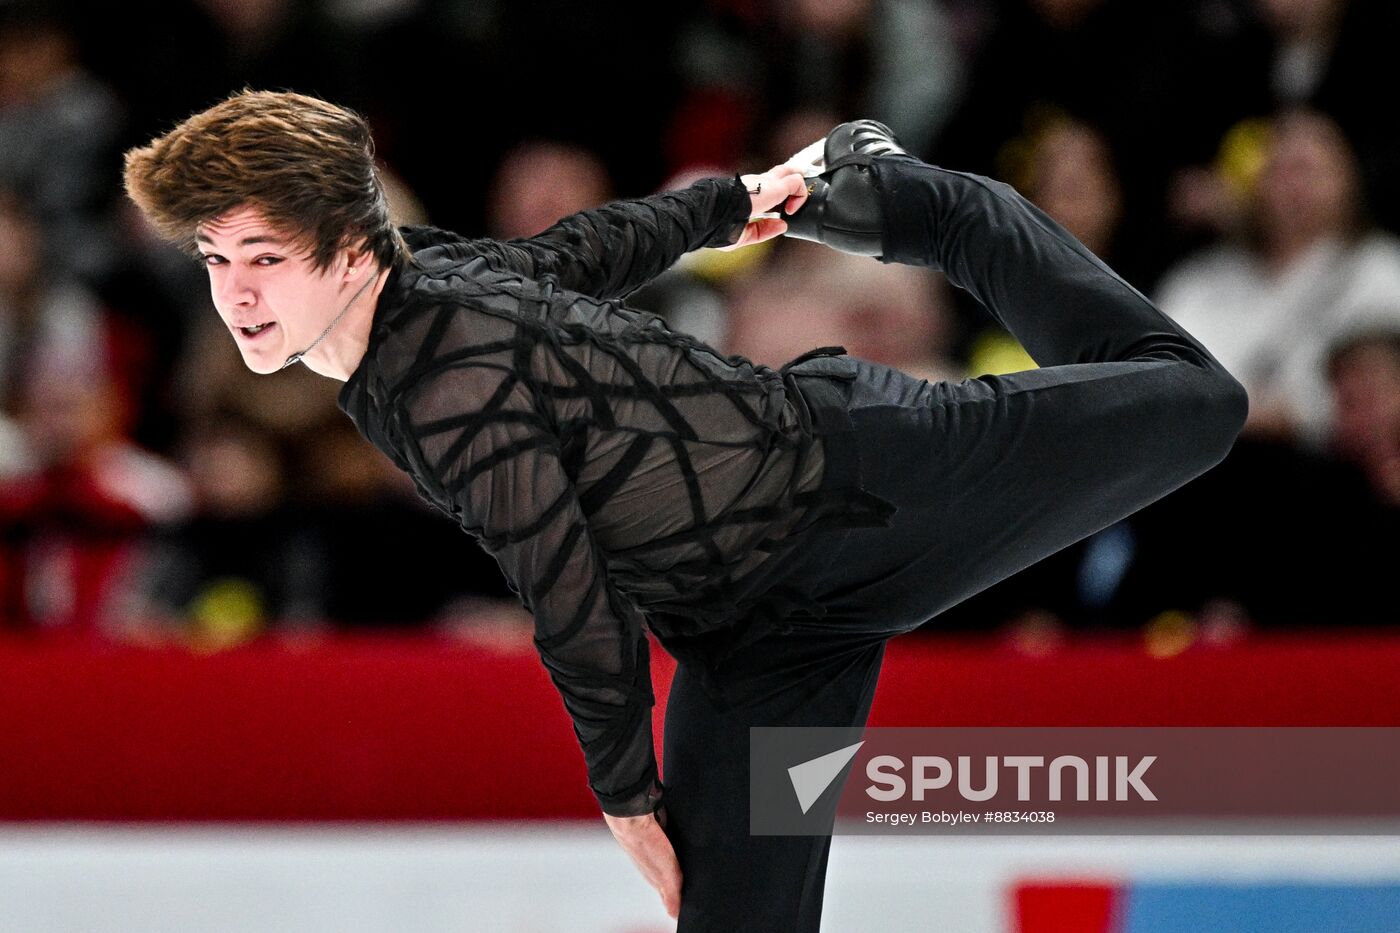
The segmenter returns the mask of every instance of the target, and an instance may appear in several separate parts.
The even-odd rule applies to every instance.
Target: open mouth
[[[248,338],[254,338],[266,332],[275,326],[275,322],[269,322],[250,326],[236,328],[242,335]]]

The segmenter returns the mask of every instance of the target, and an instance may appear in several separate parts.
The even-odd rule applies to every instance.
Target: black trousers
[[[883,260],[942,269],[956,286],[968,289],[1025,347],[1041,368],[1011,375],[932,383],[875,363],[836,356],[796,365],[791,372],[830,454],[824,484],[857,484],[897,505],[891,527],[823,530],[780,577],[820,601],[827,613],[758,639],[698,671],[693,660],[680,664],[668,700],[663,771],[668,830],[684,875],[679,931],[818,931],[830,837],[762,837],[748,833],[749,727],[864,725],[870,708],[887,639],[921,625],[952,605],[1158,499],[1224,459],[1243,423],[1247,405],[1243,389],[1203,347],[1045,215],[1005,185],[893,155],[871,164],[887,213]]]

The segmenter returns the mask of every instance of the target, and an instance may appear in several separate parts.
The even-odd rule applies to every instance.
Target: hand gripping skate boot
[[[788,225],[786,236],[814,241],[844,252],[866,256],[881,256],[884,219],[880,195],[869,167],[871,160],[877,156],[907,153],[887,126],[874,120],[864,119],[839,124],[826,136],[795,154],[786,164],[799,168],[808,181],[808,198],[794,214],[780,214]]]

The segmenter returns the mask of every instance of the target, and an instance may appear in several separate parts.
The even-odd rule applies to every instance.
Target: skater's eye
[[[216,254],[201,254],[201,262],[205,265],[221,265],[227,262],[223,257]],[[263,256],[254,260],[254,264],[261,265],[265,267],[269,267],[280,263],[284,261],[282,257],[272,256]]]

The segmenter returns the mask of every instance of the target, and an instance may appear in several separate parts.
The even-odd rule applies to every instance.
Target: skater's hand
[[[605,819],[615,838],[637,867],[645,879],[660,895],[665,910],[672,919],[676,919],[679,913],[682,875],[673,847],[655,813],[632,817],[617,817],[604,814]]]
[[[786,214],[794,213],[808,197],[807,184],[799,169],[788,165],[779,165],[761,174],[742,175],[741,180],[749,190],[751,201],[750,219],[737,242],[719,249],[730,251],[767,240],[786,232],[787,222],[780,217],[767,217],[759,216],[773,211],[781,205]]]

